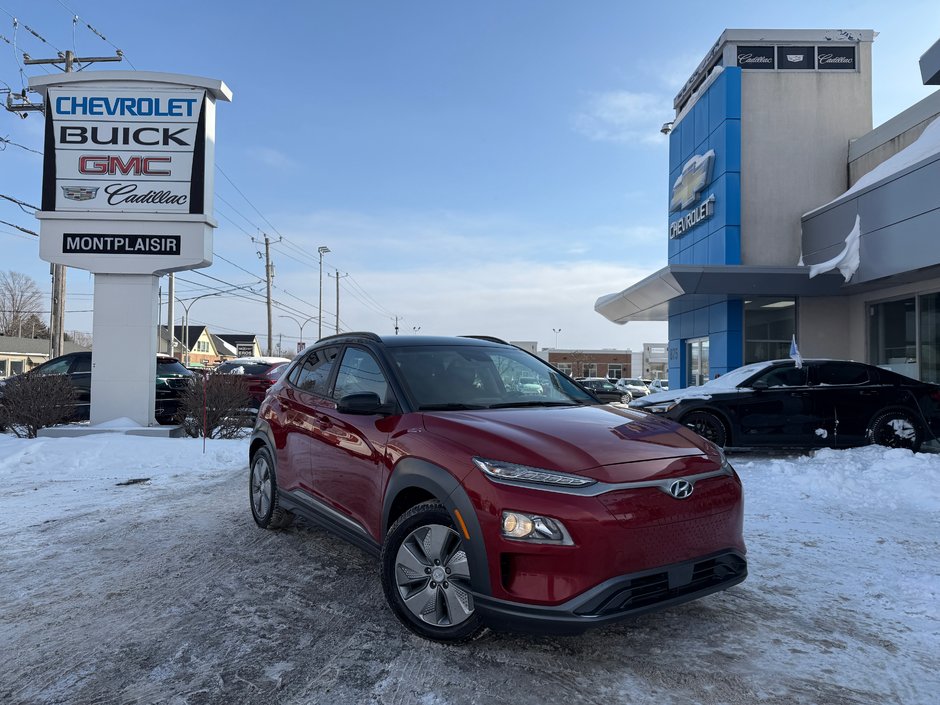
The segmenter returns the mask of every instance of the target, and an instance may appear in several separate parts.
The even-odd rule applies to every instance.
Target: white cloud
[[[282,152],[273,148],[257,146],[249,149],[249,156],[263,165],[271,168],[292,170],[299,167],[299,163],[294,160],[290,157]]]
[[[672,118],[671,101],[667,96],[659,94],[625,91],[595,93],[589,97],[583,110],[575,116],[574,122],[576,130],[592,140],[622,143],[636,143],[652,145],[665,143],[665,137],[659,132],[662,124]]]

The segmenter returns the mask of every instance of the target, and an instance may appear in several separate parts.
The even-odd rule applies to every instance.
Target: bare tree
[[[27,275],[12,271],[0,272],[0,334],[8,336],[16,336],[29,335],[29,321],[31,316],[38,316],[41,311],[41,293],[35,281]]]
[[[83,331],[74,330],[72,331],[67,331],[65,335],[66,339],[84,348],[92,348],[92,335]]]

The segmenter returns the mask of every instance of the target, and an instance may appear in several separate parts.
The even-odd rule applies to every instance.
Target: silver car
[[[616,383],[617,390],[629,392],[634,400],[635,399],[646,396],[651,392],[642,379],[636,378],[620,378]]]

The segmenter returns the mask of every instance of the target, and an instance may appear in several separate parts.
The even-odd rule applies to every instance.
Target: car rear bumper
[[[480,594],[474,594],[474,608],[487,625],[498,630],[542,634],[579,634],[589,628],[607,624],[629,617],[678,605],[739,584],[747,578],[747,563],[743,555],[734,549],[645,571],[615,577],[557,606],[533,605],[503,600]]]

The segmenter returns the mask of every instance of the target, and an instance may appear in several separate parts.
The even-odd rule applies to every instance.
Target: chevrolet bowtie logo
[[[697,201],[702,191],[709,182],[711,169],[715,154],[713,149],[702,155],[695,155],[684,165],[680,174],[673,186],[670,202],[670,212],[686,209]]]

